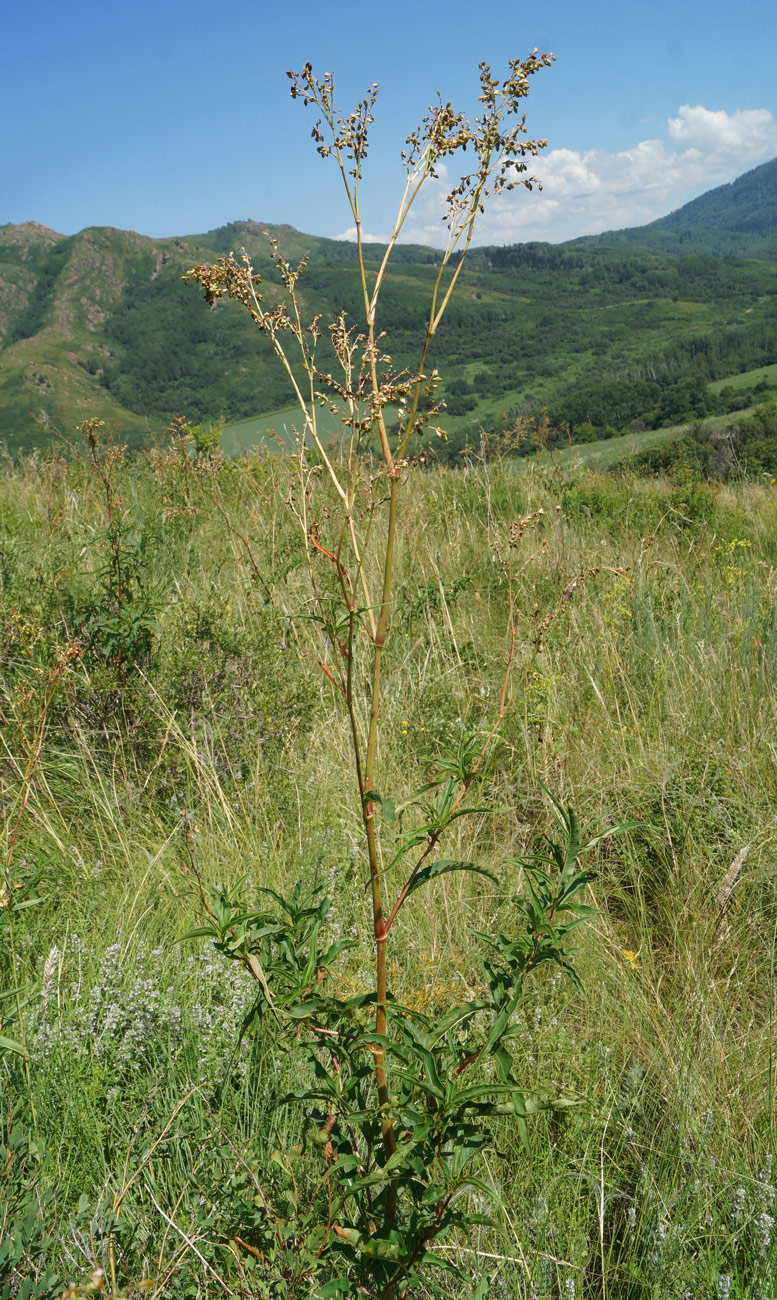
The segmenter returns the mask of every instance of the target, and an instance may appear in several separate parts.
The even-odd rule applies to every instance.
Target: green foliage
[[[777,164],[772,160],[752,170],[731,183],[715,188],[653,224],[646,229],[670,232],[694,232],[700,230],[734,233],[751,237],[750,247],[755,254],[760,248],[758,237],[774,239],[777,229],[774,214],[774,202],[777,195]],[[721,237],[721,246],[729,248],[738,247],[743,250],[749,246],[744,239],[738,245],[728,244]]]
[[[90,575],[91,581],[84,583],[83,571],[74,575],[70,583],[62,583],[61,610],[70,635],[79,641],[83,650],[100,662],[111,665],[123,679],[128,668],[148,663],[159,628],[158,618],[161,608],[161,591],[149,578],[152,558],[160,543],[160,536],[148,529],[138,509],[128,510],[118,493],[115,482],[116,468],[127,450],[119,444],[101,442],[102,421],[92,420],[81,426],[90,451],[90,467],[104,499],[104,525],[89,541],[97,556]]]
[[[488,1121],[499,1115],[512,1116],[525,1147],[531,1152],[528,1119],[538,1113],[562,1110],[575,1102],[551,1092],[528,1094],[513,1053],[521,1029],[515,1015],[526,1002],[526,978],[546,963],[556,964],[580,988],[568,936],[594,911],[578,900],[592,876],[577,861],[601,836],[583,843],[575,814],[553,802],[563,839],[546,838],[545,852],[514,864],[526,874],[527,890],[516,902],[525,919],[525,933],[477,935],[489,955],[480,960],[486,994],[449,1008],[438,1020],[390,1004],[384,1034],[371,1028],[374,993],[338,998],[333,970],[353,942],[325,938],[332,905],[318,890],[305,894],[299,881],[288,897],[264,887],[265,907],[247,911],[237,902],[242,884],[203,896],[209,922],[185,937],[209,937],[220,954],[243,965],[256,982],[257,996],[241,1030],[254,1029],[306,1065],[295,1067],[311,1081],[280,1102],[303,1104],[303,1144],[275,1152],[269,1170],[250,1169],[256,1209],[238,1225],[241,1243],[264,1267],[251,1269],[262,1295],[351,1294],[389,1295],[423,1284],[439,1295],[428,1268],[462,1272],[431,1248],[455,1230],[491,1223],[489,1217],[468,1209],[461,1195],[472,1188],[488,1194],[477,1159],[492,1143]],[[394,1090],[387,1109],[374,1092],[375,1048],[382,1049]],[[390,1154],[385,1153],[382,1137],[390,1114],[396,1137]],[[417,885],[466,864],[438,864]],[[476,754],[454,765],[461,779]]]
[[[103,382],[113,398],[127,409],[169,420],[175,413],[200,422],[214,419],[222,412],[234,420],[256,413],[259,402],[266,411],[287,405],[294,395],[285,377],[277,372],[270,354],[261,351],[246,364],[251,335],[247,324],[235,310],[210,314],[204,305],[192,309],[191,296],[181,282],[181,266],[169,266],[155,280],[130,283],[108,329],[117,348],[115,359],[105,367]]]
[[[196,456],[201,459],[210,457],[219,450],[223,431],[223,426],[219,424],[209,424],[207,428],[201,425],[188,425],[188,434],[192,441]]]
[[[68,240],[62,240],[51,247],[41,259],[37,269],[37,275],[32,293],[23,312],[14,320],[10,333],[10,343],[34,337],[45,325],[48,309],[53,305],[56,282],[69,259],[70,248]]]
[[[507,1046],[525,1099],[581,1098],[581,1104],[529,1113],[530,1159],[508,1096],[488,1094],[497,1113],[469,1117],[488,1139],[461,1172],[483,1180],[454,1204],[477,1215],[496,1202],[496,1227],[476,1226],[469,1247],[457,1226],[427,1251],[518,1295],[552,1300],[572,1278],[579,1294],[652,1295],[652,1300],[710,1293],[728,1276],[732,1296],[767,1295],[775,1268],[769,1094],[771,939],[777,914],[769,832],[774,786],[769,734],[777,632],[769,574],[775,563],[775,493],[768,483],[701,484],[709,516],[689,526],[673,498],[688,482],[499,462],[411,474],[403,512],[411,543],[398,554],[395,640],[384,662],[389,756],[375,803],[387,866],[407,836],[420,832],[446,782],[472,771],[472,747],[502,690],[508,582],[494,555],[518,517],[545,512],[526,537],[515,599],[527,611],[578,584],[514,695],[492,758],[463,805],[494,809],[455,820],[393,928],[388,969],[394,1067],[412,1074],[420,1059],[407,1020],[432,1054],[449,1050],[427,1036],[452,1008],[493,1001],[484,963],[507,981],[511,969],[490,943],[526,936],[524,858],[550,856],[534,832],[566,842],[538,782],[575,795],[587,818],[642,819],[646,828],[597,843],[584,862],[598,916],[571,934],[584,997],[551,961],[530,972]],[[117,461],[114,486],[165,543],[148,551],[148,580],[163,592],[155,654],[122,688],[113,667],[92,655],[71,660],[56,695],[7,882],[21,907],[0,908],[5,947],[1,1033],[21,1044],[7,931],[12,918],[30,1082],[18,1052],[0,1057],[4,1112],[37,1146],[19,1218],[44,1203],[35,1231],[53,1240],[27,1273],[50,1271],[82,1288],[98,1265],[112,1290],[108,1244],[113,1240],[118,1293],[150,1278],[175,1300],[219,1284],[260,1294],[312,1232],[327,1164],[317,1134],[330,1115],[323,1100],[285,1097],[318,1086],[303,1040],[315,1018],[256,1021],[257,979],[199,939],[171,950],[171,937],[201,924],[197,869],[210,902],[217,881],[239,911],[286,916],[264,885],[289,902],[293,880],[338,902],[318,932],[319,953],[372,932],[359,877],[358,806],[349,796],[347,734],[315,652],[320,625],[301,617],[304,547],[283,504],[293,479],[281,459],[257,457],[199,472],[174,449]],[[105,532],[104,493],[82,456],[27,461],[1,475],[2,804],[18,809],[19,760],[37,737],[42,691],[65,635],[57,591],[83,565],[85,582],[98,550],[83,545]],[[358,947],[345,947],[311,996],[363,1000],[367,1035],[374,1027],[368,968]],[[281,587],[269,606],[245,548],[214,504],[249,537],[254,565]],[[467,1086],[500,1083],[480,1060],[462,1073]],[[456,1297],[474,1287],[433,1267],[438,1288]],[[485,1008],[462,1026],[477,1049],[489,1014]],[[578,557],[595,555],[604,572],[581,584]],[[207,1263],[189,1249],[162,1212],[187,1234]],[[119,694],[133,709],[104,710]],[[332,562],[318,556],[322,584]],[[451,868],[476,864],[491,876]]]
[[[612,249],[639,248],[656,252],[679,253],[694,253],[698,256],[712,256],[730,261],[736,258],[773,258],[775,253],[775,235],[774,205],[777,192],[777,168],[774,159],[747,172],[734,181],[711,190],[664,217],[642,227],[609,232],[599,237],[584,237],[574,242],[579,247],[595,246]]]
[[[728,422],[721,427],[698,421],[693,422],[685,437],[641,453],[632,460],[634,470],[645,473],[667,472],[676,477],[695,475],[708,480],[730,480],[746,476],[772,482],[777,476],[777,404],[772,402],[756,408],[751,416]]]
[[[61,1292],[60,1276],[48,1265],[54,1254],[55,1240],[52,1222],[53,1194],[44,1154],[30,1131],[9,1116],[0,1140],[0,1297],[4,1300],[48,1300]]]

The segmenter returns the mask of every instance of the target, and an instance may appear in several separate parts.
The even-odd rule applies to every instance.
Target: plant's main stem
[[[361,792],[372,900],[373,924],[376,955],[376,1034],[385,1035],[387,1030],[387,1002],[386,957],[387,930],[384,919],[379,857],[375,829],[374,801],[368,797],[374,790],[374,769],[377,746],[382,660],[388,628],[389,607],[392,586],[399,478],[392,474],[385,552],[381,604],[373,646],[373,670],[370,717],[364,776],[365,787]],[[381,1125],[385,1157],[388,1162],[396,1149],[396,1141],[390,1112],[384,1048],[378,1044],[374,1050],[376,1087],[382,1112]],[[392,1182],[387,1190],[386,1217],[395,1218],[397,1199],[396,1187]]]

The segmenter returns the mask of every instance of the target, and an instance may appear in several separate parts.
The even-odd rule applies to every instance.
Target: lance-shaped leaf
[[[493,873],[488,870],[473,863],[444,858],[422,867],[414,877],[408,889],[408,895],[437,877],[454,872],[466,872],[486,877],[494,883],[498,883],[497,879]]]
[[[0,1050],[14,1052],[26,1058],[29,1055],[23,1045],[12,1039],[0,1034]]]

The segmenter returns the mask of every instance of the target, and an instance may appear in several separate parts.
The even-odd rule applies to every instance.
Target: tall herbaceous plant
[[[556,962],[576,984],[568,937],[589,911],[578,899],[589,878],[577,859],[599,837],[581,836],[574,813],[548,796],[559,830],[538,855],[520,860],[525,885],[516,932],[477,935],[483,955],[465,999],[438,1017],[401,1006],[389,989],[387,960],[409,899],[446,873],[471,872],[497,894],[499,882],[478,864],[445,856],[462,819],[484,811],[477,790],[515,686],[537,649],[553,613],[535,617],[524,645],[513,585],[533,520],[521,520],[493,546],[509,594],[501,694],[492,719],[433,760],[419,788],[391,790],[385,774],[394,771],[382,684],[397,595],[397,557],[403,541],[403,497],[423,435],[438,435],[440,377],[427,358],[453,295],[478,218],[490,201],[516,186],[534,184],[526,164],[547,142],[528,139],[522,109],[533,74],[550,65],[553,55],[535,53],[512,62],[502,82],[480,64],[480,114],[473,122],[439,100],[405,143],[406,180],[390,240],[379,260],[367,261],[362,227],[361,188],[377,86],[346,116],[336,108],[332,76],[315,77],[310,64],[291,74],[291,94],[319,115],[312,132],[320,155],[338,167],[355,227],[361,291],[361,321],[357,327],[343,313],[326,325],[304,307],[304,261],[293,267],[270,239],[271,257],[282,287],[268,300],[246,252],[190,271],[212,305],[225,296],[240,302],[274,350],[299,403],[295,479],[288,503],[303,530],[309,602],[297,613],[316,640],[314,655],[347,719],[361,836],[362,883],[371,898],[370,989],[347,997],[337,973],[360,940],[335,937],[345,929],[327,919],[346,903],[298,885],[285,896],[259,885],[260,909],[242,908],[234,891],[202,889],[207,922],[197,933],[209,936],[224,957],[243,964],[257,984],[252,1027],[296,1055],[300,1085],[293,1100],[306,1111],[308,1141],[277,1151],[264,1169],[245,1163],[255,1186],[256,1216],[241,1227],[241,1265],[256,1295],[397,1297],[424,1294],[487,1294],[489,1282],[460,1270],[451,1246],[491,1223],[492,1189],[484,1179],[482,1156],[496,1119],[513,1125],[527,1148],[532,1113],[568,1104],[569,1098],[526,1095],[513,1051],[525,981],[544,962]],[[444,200],[447,241],[440,256],[416,365],[397,371],[380,330],[380,302],[393,251],[421,191],[460,159],[465,170]],[[328,332],[337,373],[322,373],[316,356]],[[340,421],[341,437],[325,438],[321,413]]]

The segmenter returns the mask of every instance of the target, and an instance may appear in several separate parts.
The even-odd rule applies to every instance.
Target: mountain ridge
[[[777,232],[777,157],[741,175],[734,180],[708,191],[648,225],[647,229],[691,229],[700,225],[744,233],[770,234]]]
[[[608,231],[596,236],[584,236],[570,242],[573,246],[598,244],[603,247],[638,246],[663,251],[687,252],[690,241],[694,243],[696,251],[724,256],[777,257],[777,157],[741,174],[734,180],[707,191],[664,216],[642,226]]]

